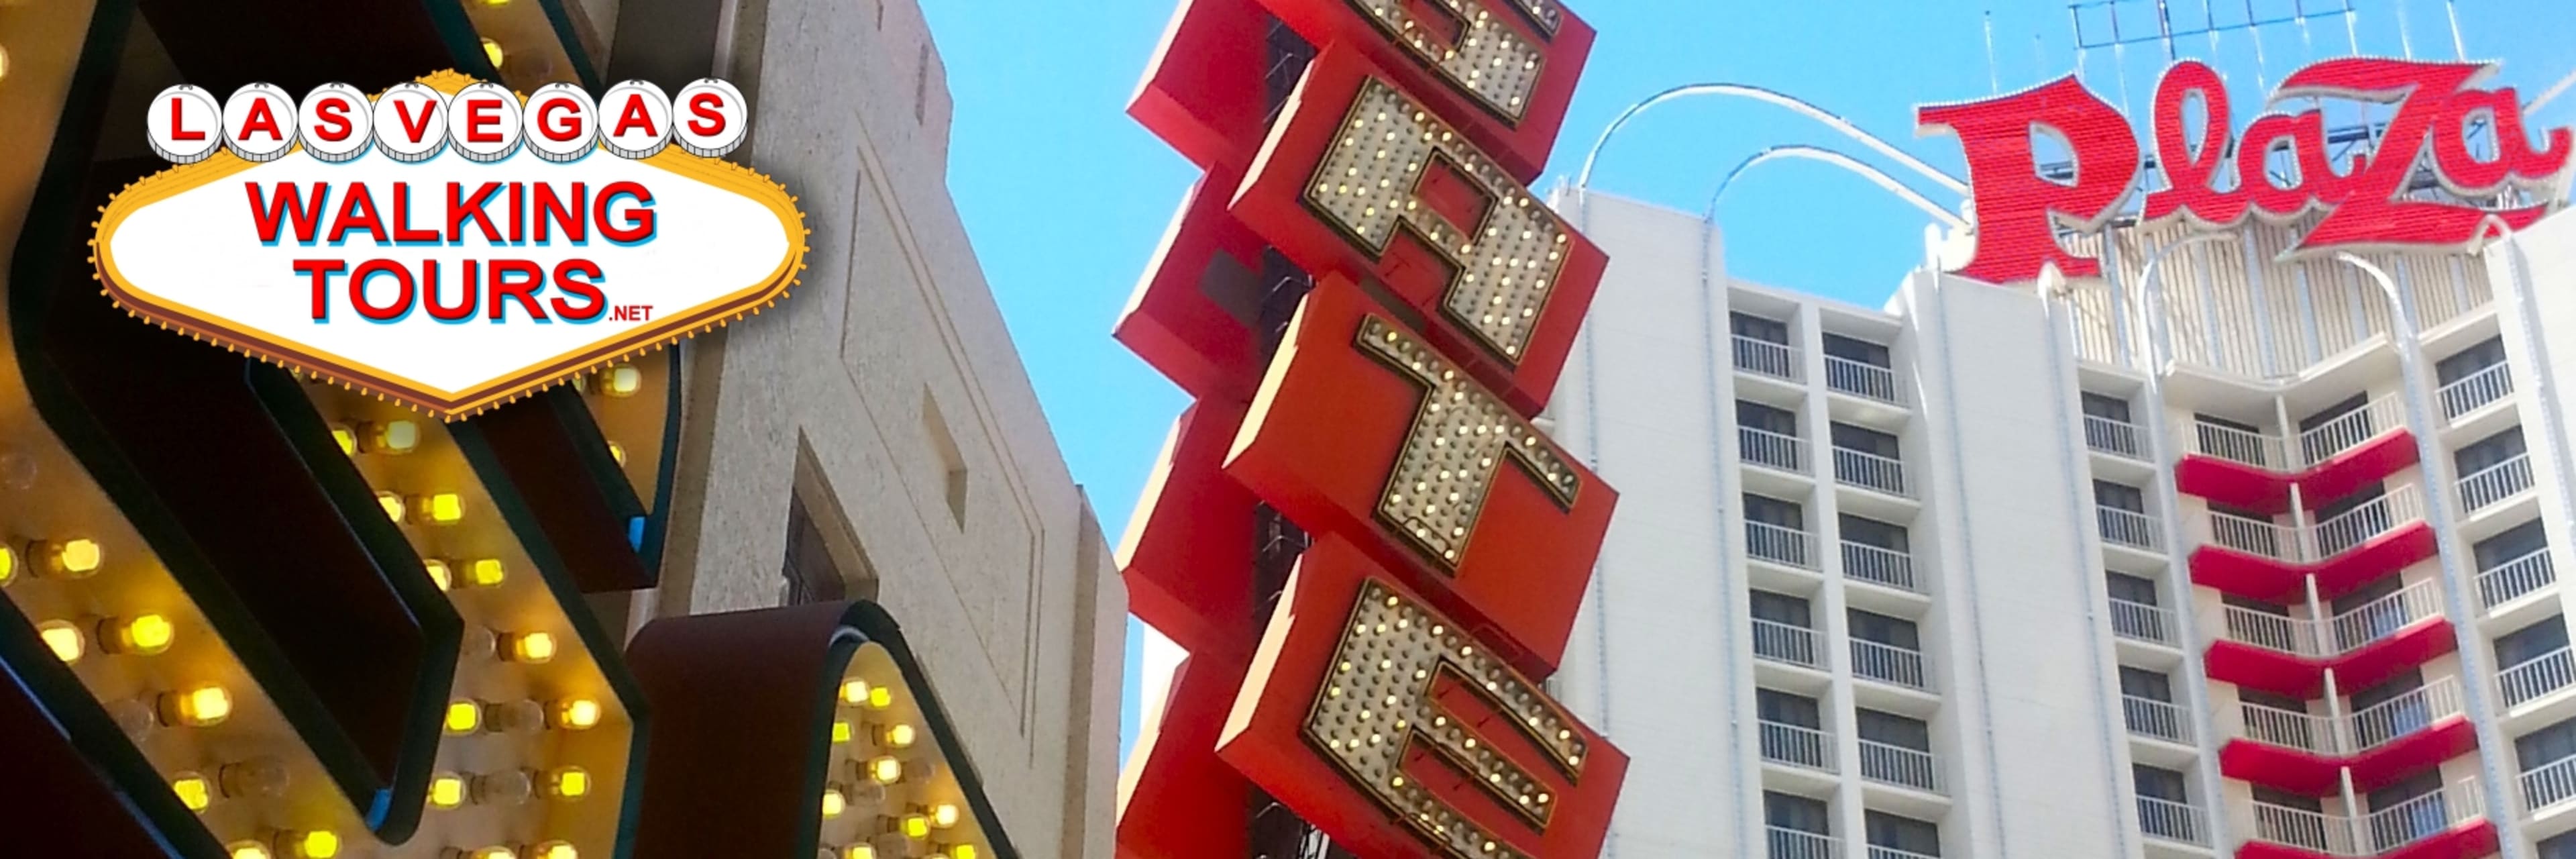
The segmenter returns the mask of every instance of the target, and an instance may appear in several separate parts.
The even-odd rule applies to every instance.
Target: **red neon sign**
[[[2162,188],[2147,194],[2141,217],[2150,222],[2182,217],[2207,227],[2231,227],[2251,215],[2278,223],[2322,210],[2324,215],[2291,251],[2407,247],[2464,247],[2528,225],[2546,213],[2545,205],[2497,209],[2407,198],[2416,163],[2429,148],[2434,174],[2446,190],[2463,199],[2542,186],[2568,166],[2571,131],[2551,128],[2538,149],[2528,139],[2514,89],[2479,89],[2495,65],[2345,57],[2311,65],[2285,78],[2268,104],[2308,98],[2348,100],[2395,106],[2371,154],[2337,165],[2327,149],[2325,119],[2317,109],[2261,114],[2232,142],[2229,100],[2217,73],[2199,61],[2185,60],[2166,71],[2154,99],[2154,140]],[[1957,273],[1998,284],[2032,280],[2052,264],[2068,277],[2099,276],[2099,260],[2067,252],[2053,238],[2057,224],[2096,228],[2108,220],[2135,189],[2141,151],[2129,122],[2070,76],[2033,89],[1981,101],[1918,108],[1918,123],[1924,130],[1945,129],[1960,137],[1968,160],[1978,228],[1974,255]],[[2064,184],[2038,175],[2029,139],[2033,128],[2049,129],[2066,141],[2074,177]],[[2296,166],[2288,183],[2275,180],[2266,164],[2285,149]],[[2473,128],[2492,124],[2492,156],[2483,156],[2468,145]],[[2206,118],[2195,140],[2186,129],[2187,107],[2199,102]]]

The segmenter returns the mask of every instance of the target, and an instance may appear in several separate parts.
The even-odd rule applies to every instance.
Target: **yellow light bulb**
[[[549,662],[556,653],[557,647],[554,637],[547,632],[535,631],[503,636],[506,651],[513,661],[532,664]]]
[[[82,577],[96,572],[103,562],[103,551],[99,544],[89,539],[73,539],[65,541],[38,544],[43,547],[40,553],[46,559],[49,573],[69,577]]]
[[[375,494],[381,507],[393,522],[400,523],[404,521],[406,510],[406,505],[402,497],[395,493],[387,491],[380,491]]]
[[[904,835],[915,840],[926,839],[930,831],[930,823],[927,818],[921,815],[906,815],[901,822],[901,829]]]
[[[961,815],[960,809],[954,804],[942,803],[933,806],[930,811],[930,817],[934,825],[943,829],[953,827],[959,822]]]
[[[333,424],[331,431],[333,438],[345,455],[354,455],[357,451],[357,437],[354,431],[347,427]]]
[[[232,701],[228,693],[220,686],[206,685],[180,692],[166,693],[161,696],[160,708],[165,721],[171,724],[195,727],[206,727],[222,723],[232,711]]]
[[[899,749],[908,748],[913,745],[917,738],[917,732],[913,726],[903,723],[898,723],[889,727],[885,733],[885,741],[888,746]]]
[[[841,859],[876,859],[877,854],[872,846],[865,844],[856,844],[847,847],[843,854]]]
[[[231,844],[226,848],[231,859],[273,859],[273,855],[266,845],[255,842],[236,842]]]
[[[880,757],[870,763],[869,770],[871,777],[883,784],[891,784],[901,781],[903,774],[903,766],[900,760],[892,757]]]
[[[58,659],[67,664],[76,663],[86,652],[85,640],[78,628],[65,621],[52,621],[38,625],[40,637]]]
[[[0,586],[4,586],[16,579],[19,557],[16,548],[5,546],[0,546]]]
[[[949,852],[951,859],[977,859],[978,853],[975,847],[970,844],[960,844],[952,847]]]
[[[627,455],[625,450],[619,443],[612,441],[608,443],[608,447],[613,459],[618,465],[623,466],[627,464]]]
[[[420,430],[417,424],[408,420],[395,420],[369,426],[368,451],[398,455],[408,453],[416,449],[420,439]]]
[[[870,689],[869,684],[862,680],[847,680],[840,686],[840,694],[843,701],[848,704],[855,705],[866,703]]]
[[[482,706],[477,702],[469,700],[452,701],[447,708],[444,720],[445,729],[450,733],[463,734],[472,733],[480,727],[482,720]]]
[[[437,493],[429,496],[420,503],[428,520],[436,524],[445,525],[454,524],[463,518],[464,512],[461,497],[456,493]]]
[[[466,795],[466,783],[461,776],[451,773],[439,773],[433,776],[429,791],[429,804],[438,809],[453,809],[463,805]]]
[[[642,383],[642,374],[639,368],[629,365],[623,365],[608,371],[604,389],[610,396],[623,397],[630,396],[639,391]]]
[[[603,718],[603,709],[598,701],[587,698],[576,698],[560,702],[555,706],[553,714],[555,727],[574,730],[584,730],[597,726]]]
[[[892,705],[892,695],[889,688],[881,686],[869,688],[867,702],[868,706],[874,709],[886,709]]]
[[[821,814],[824,819],[836,819],[842,815],[846,809],[847,799],[839,790],[827,789],[821,796]]]
[[[492,846],[478,849],[469,854],[470,859],[517,859],[516,854],[513,850],[505,846]]]
[[[529,859],[578,859],[578,851],[571,843],[563,841],[550,841],[531,847],[528,853]]]
[[[481,40],[482,46],[493,68],[500,69],[505,64],[505,53],[499,44],[493,39],[486,38]]]
[[[506,568],[501,560],[493,558],[475,559],[470,568],[469,582],[478,587],[496,587],[506,580]]]
[[[847,720],[836,720],[832,727],[832,743],[837,744],[849,743],[853,737],[853,727]]]
[[[181,773],[172,779],[171,784],[173,792],[190,811],[202,811],[209,807],[213,798],[211,785],[205,778],[193,773]]]
[[[580,767],[563,767],[547,772],[546,791],[549,796],[564,799],[580,799],[590,794],[592,786],[591,776]]]
[[[327,830],[313,830],[299,833],[288,833],[280,836],[280,846],[288,855],[302,859],[332,859],[339,854],[341,845],[339,837],[334,832]]]
[[[175,625],[162,615],[147,613],[108,623],[102,637],[114,652],[138,655],[152,655],[166,651],[175,641]]]
[[[425,570],[439,590],[443,592],[451,589],[453,585],[453,575],[447,563],[442,560],[434,559],[425,559],[424,564]]]

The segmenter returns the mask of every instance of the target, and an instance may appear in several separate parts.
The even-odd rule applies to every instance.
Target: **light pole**
[[[2377,285],[2390,304],[2392,333],[2402,372],[2402,392],[2409,428],[2415,437],[2429,518],[2434,528],[2443,580],[2444,609],[2454,621],[2463,682],[2463,704],[2474,725],[2479,748],[2480,780],[2487,819],[2500,827],[2515,819],[2511,786],[2489,756],[2511,748],[2494,720],[2488,697],[2488,654],[2482,650],[2474,622],[2467,594],[2474,583],[2459,561],[2468,549],[2461,545],[2450,506],[2452,479],[2428,400],[2420,353],[2421,346],[2412,308],[2393,278],[2381,268],[2354,253],[2338,252],[2333,259],[2358,269]],[[2520,838],[2503,838],[2501,848],[2504,859],[2527,859]]]

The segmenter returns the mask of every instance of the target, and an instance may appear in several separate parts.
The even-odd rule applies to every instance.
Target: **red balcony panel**
[[[2402,429],[2382,434],[2305,471],[2293,473],[2278,472],[2204,454],[2186,454],[2176,467],[2178,491],[2229,505],[2276,515],[2288,511],[2291,485],[2297,485],[2310,504],[2341,497],[2373,481],[2380,480],[2417,461],[2417,447],[2411,433]]]
[[[2313,659],[2226,639],[2214,640],[2206,652],[2205,667],[2210,679],[2302,699],[2322,697],[2324,670],[2334,668],[2345,688],[2367,688],[2456,649],[2456,634],[2447,619],[2437,616],[2420,621],[2353,651],[2331,658]]]
[[[2475,729],[2464,716],[2449,716],[2427,727],[2354,756],[2332,756],[2240,738],[2229,741],[2220,752],[2221,771],[2226,777],[2310,796],[2330,796],[2340,792],[2339,768],[2352,767],[2356,791],[2376,790],[2437,766],[2476,748]]]
[[[2235,595],[2280,603],[2303,602],[2306,597],[2302,577],[2315,574],[2321,598],[2332,599],[2353,591],[2435,554],[2436,542],[2431,528],[2420,519],[2404,524],[2320,563],[2295,563],[2248,553],[2213,544],[2202,544],[2188,557],[2193,582]]]
[[[2481,818],[2455,826],[2446,832],[2376,855],[2376,859],[2476,859],[2496,854],[2501,846],[2493,824]],[[2238,859],[2340,859],[2334,856],[2291,846],[2248,840],[2235,854]]]

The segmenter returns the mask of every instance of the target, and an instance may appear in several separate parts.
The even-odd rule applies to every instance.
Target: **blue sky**
[[[1176,0],[923,0],[956,104],[949,184],[1062,450],[1113,539],[1121,531],[1183,396],[1109,337],[1110,327],[1196,171],[1122,112]],[[1766,0],[1575,0],[1574,8],[1601,32],[1542,188],[1572,174],[1599,131],[1625,106],[1674,84],[1717,81],[1774,87],[1826,108],[1963,178],[1955,140],[1913,136],[1912,107],[2026,87],[2079,69],[2075,30],[2063,0]],[[1921,256],[1922,215],[1858,179],[1815,163],[1781,162],[1746,175],[1718,213],[1734,275],[1874,305]],[[1605,155],[1593,187],[1697,212],[1732,165],[1769,145],[1804,142],[1860,152],[1811,122],[1774,107],[1709,99],[1662,106],[1624,130]],[[2444,0],[2356,0],[2351,30],[2339,15],[2241,32],[2179,39],[2179,53],[2209,60],[2230,76],[2240,128],[2261,98],[2256,78],[2274,82],[2304,60],[2362,52],[2447,60],[2453,53]],[[2505,61],[2500,79],[2530,100],[2576,67],[2564,0],[2455,0],[2467,56]],[[2165,49],[2154,42],[2080,52],[2086,82],[2115,106],[2126,102],[2141,129]],[[2342,0],[2250,0],[2258,18],[2342,7]],[[2152,32],[2153,0],[2122,0],[2119,15],[2124,33]],[[2573,94],[2530,118],[2532,126],[2576,124]],[[2203,0],[2169,0],[2176,18],[2200,19]],[[2243,19],[2249,0],[2216,0],[2221,18]],[[2108,11],[2085,13],[2087,35],[2107,35]],[[1128,719],[1121,736],[1133,736],[1134,642],[1131,635]],[[1991,9],[1994,60],[1989,66],[1985,20]],[[1917,183],[1945,206],[1956,198]]]

